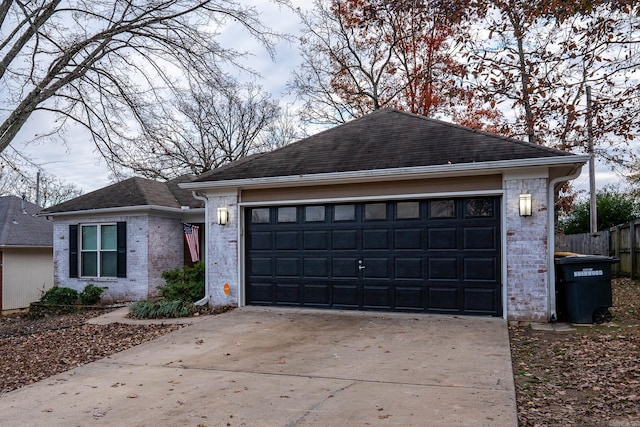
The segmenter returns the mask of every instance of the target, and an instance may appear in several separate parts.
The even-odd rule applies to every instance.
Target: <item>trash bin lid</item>
[[[598,255],[590,255],[566,253],[560,253],[561,254],[571,254],[569,255],[557,255],[560,254],[556,251],[554,260],[556,264],[598,263],[619,263],[620,259],[614,257]]]

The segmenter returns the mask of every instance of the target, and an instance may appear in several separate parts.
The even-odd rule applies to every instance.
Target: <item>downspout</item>
[[[202,299],[195,302],[194,304],[199,306],[204,305],[208,303],[210,297],[209,288],[209,280],[207,270],[208,265],[207,260],[207,250],[204,254],[205,270],[205,295]],[[205,205],[205,243],[207,239],[206,237],[209,231],[209,227],[207,203],[207,198],[202,196],[198,195],[196,191],[192,191],[192,195],[194,199],[202,201]]]
[[[550,181],[548,191],[548,223],[550,226],[548,229],[548,239],[547,239],[549,251],[549,294],[548,296],[550,308],[550,314],[549,321],[553,322],[557,321],[556,304],[555,264],[555,186],[557,183],[565,181],[573,180],[579,177],[581,173],[581,167],[577,171],[570,175],[555,178]]]

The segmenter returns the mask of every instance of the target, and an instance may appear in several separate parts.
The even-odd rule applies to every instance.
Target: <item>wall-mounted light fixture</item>
[[[532,214],[532,198],[531,194],[520,194],[519,199],[519,208],[520,216],[531,216]]]
[[[226,225],[228,220],[228,212],[227,208],[217,208],[217,221],[219,225]]]

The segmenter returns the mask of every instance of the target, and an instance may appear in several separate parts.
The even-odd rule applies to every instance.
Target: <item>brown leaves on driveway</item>
[[[510,329],[511,349],[519,419],[519,426],[640,426],[640,284],[627,279],[613,279],[612,284],[614,305],[610,310],[614,316],[610,324],[573,327],[567,331],[537,330],[526,324],[511,324]]]
[[[150,340],[180,328],[180,325],[132,325],[116,323],[105,325],[94,325],[84,323],[87,319],[103,314],[104,310],[68,315],[51,316],[36,320],[31,320],[24,317],[10,317],[0,318],[0,394],[108,356]]]

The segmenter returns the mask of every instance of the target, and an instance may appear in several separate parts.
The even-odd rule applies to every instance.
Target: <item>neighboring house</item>
[[[207,297],[212,304],[263,305],[503,316],[509,319],[545,321],[555,318],[554,247],[554,198],[561,184],[577,177],[588,158],[395,110],[384,109],[268,153],[250,156],[209,172],[179,187],[206,195],[207,227]]]
[[[36,205],[14,196],[0,197],[0,308],[4,311],[23,309],[28,307],[30,303],[39,300],[42,292],[50,288],[53,284],[53,223],[45,218],[35,216],[42,209]]]
[[[181,268],[192,263],[184,233],[183,224],[200,225],[200,235],[204,235],[204,201],[193,198],[192,192],[178,188],[178,184],[191,181],[194,177],[186,175],[167,182],[159,182],[137,177],[131,178],[46,209],[42,214],[53,218],[54,284],[75,289],[81,291],[89,283],[108,288],[102,296],[103,301],[114,302],[141,300],[157,296],[157,286],[166,284],[161,276],[164,271]]]

